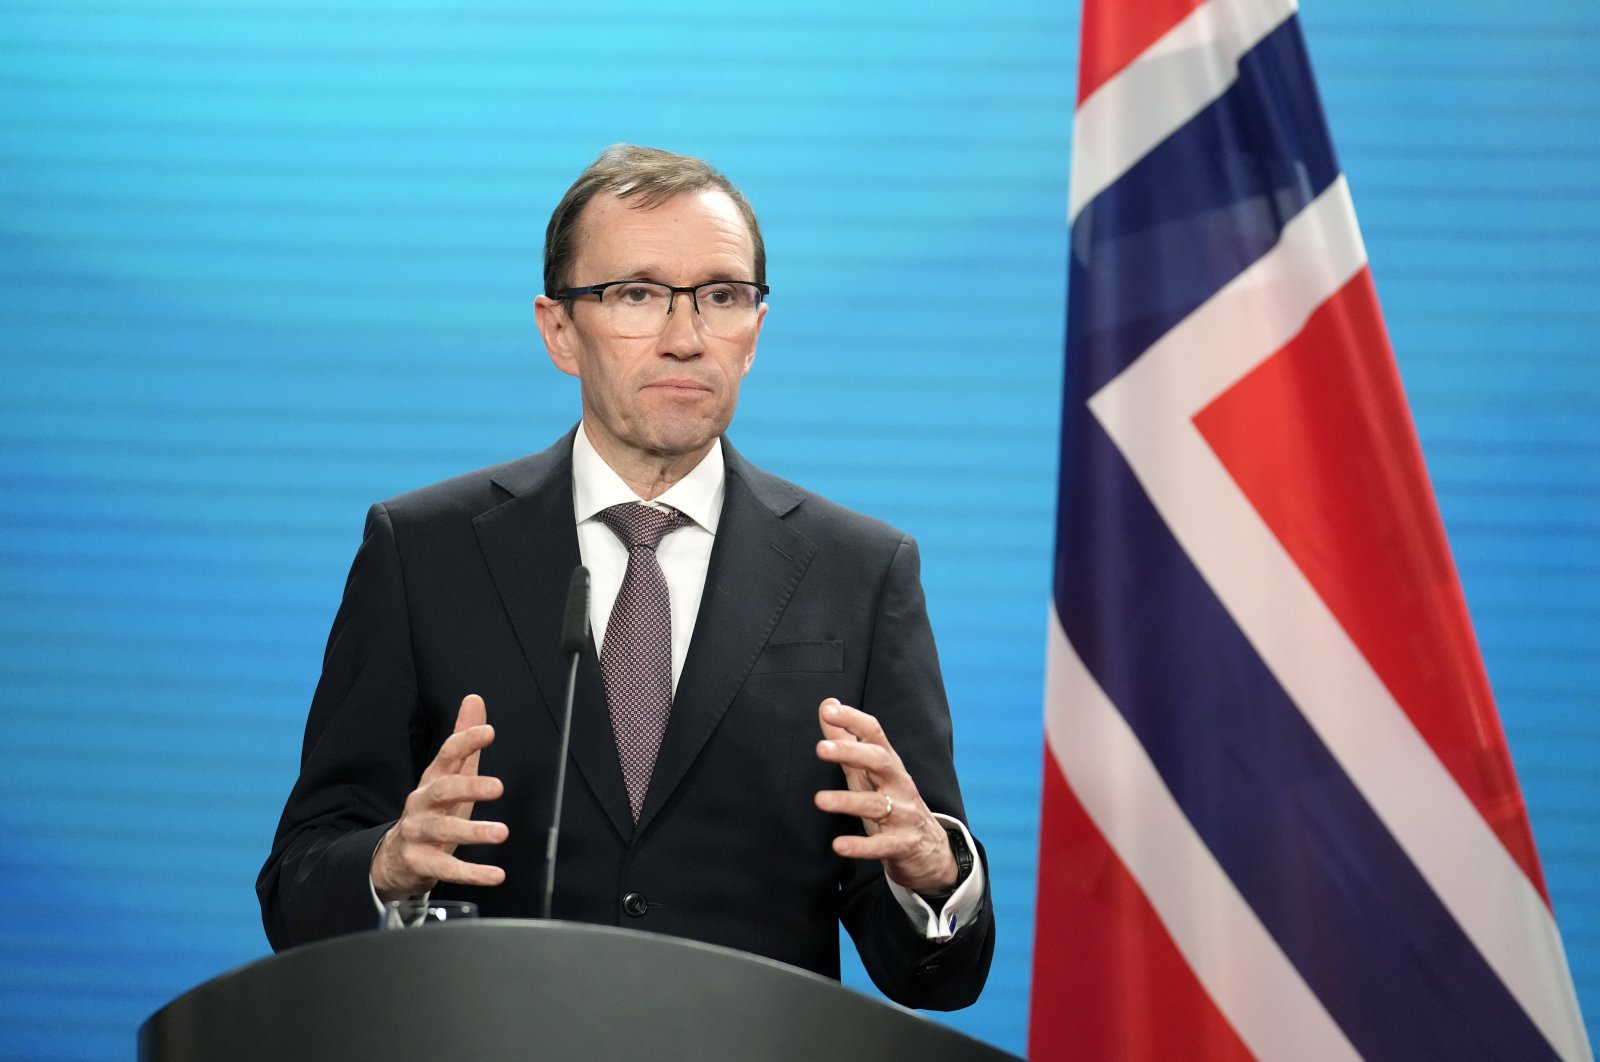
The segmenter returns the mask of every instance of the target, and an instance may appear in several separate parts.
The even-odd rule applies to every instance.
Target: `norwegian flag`
[[[1071,244],[1058,538],[1048,649],[1044,791],[1030,1041],[1033,1059],[1450,1059],[1585,1059],[1591,1056],[1518,789],[1387,339],[1348,190],[1330,143],[1292,0],[1086,0],[1070,194]]]

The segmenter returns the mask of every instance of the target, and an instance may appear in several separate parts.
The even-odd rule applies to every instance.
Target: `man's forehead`
[[[642,196],[603,192],[595,195],[584,208],[580,216],[580,223],[620,224],[657,217],[663,217],[687,210],[699,209],[720,216],[748,234],[748,227],[742,214],[732,198],[723,190],[714,186],[679,193],[664,199],[652,199]]]
[[[754,241],[748,225],[738,206],[725,191],[715,187],[684,192],[658,202],[608,193],[596,195],[584,208],[578,221],[577,246],[579,259],[598,254],[604,257],[658,251],[668,248],[690,253],[738,255],[748,265],[753,261]]]

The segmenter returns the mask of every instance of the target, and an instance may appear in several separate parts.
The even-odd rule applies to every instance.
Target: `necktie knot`
[[[639,503],[624,503],[605,509],[596,515],[615,533],[630,552],[641,546],[653,551],[666,534],[689,523],[689,518],[677,510],[657,508]]]

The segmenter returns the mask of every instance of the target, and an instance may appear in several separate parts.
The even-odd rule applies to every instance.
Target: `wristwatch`
[[[947,889],[934,894],[918,893],[930,905],[940,904],[949,899],[953,894],[971,875],[974,864],[974,856],[966,841],[965,833],[959,828],[952,826],[944,826],[949,841],[950,849],[957,865],[957,880]]]

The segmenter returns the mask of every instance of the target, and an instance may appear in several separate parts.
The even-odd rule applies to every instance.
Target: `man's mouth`
[[[665,378],[647,383],[644,388],[663,390],[676,393],[709,393],[712,389],[704,383],[696,380],[684,378]]]

